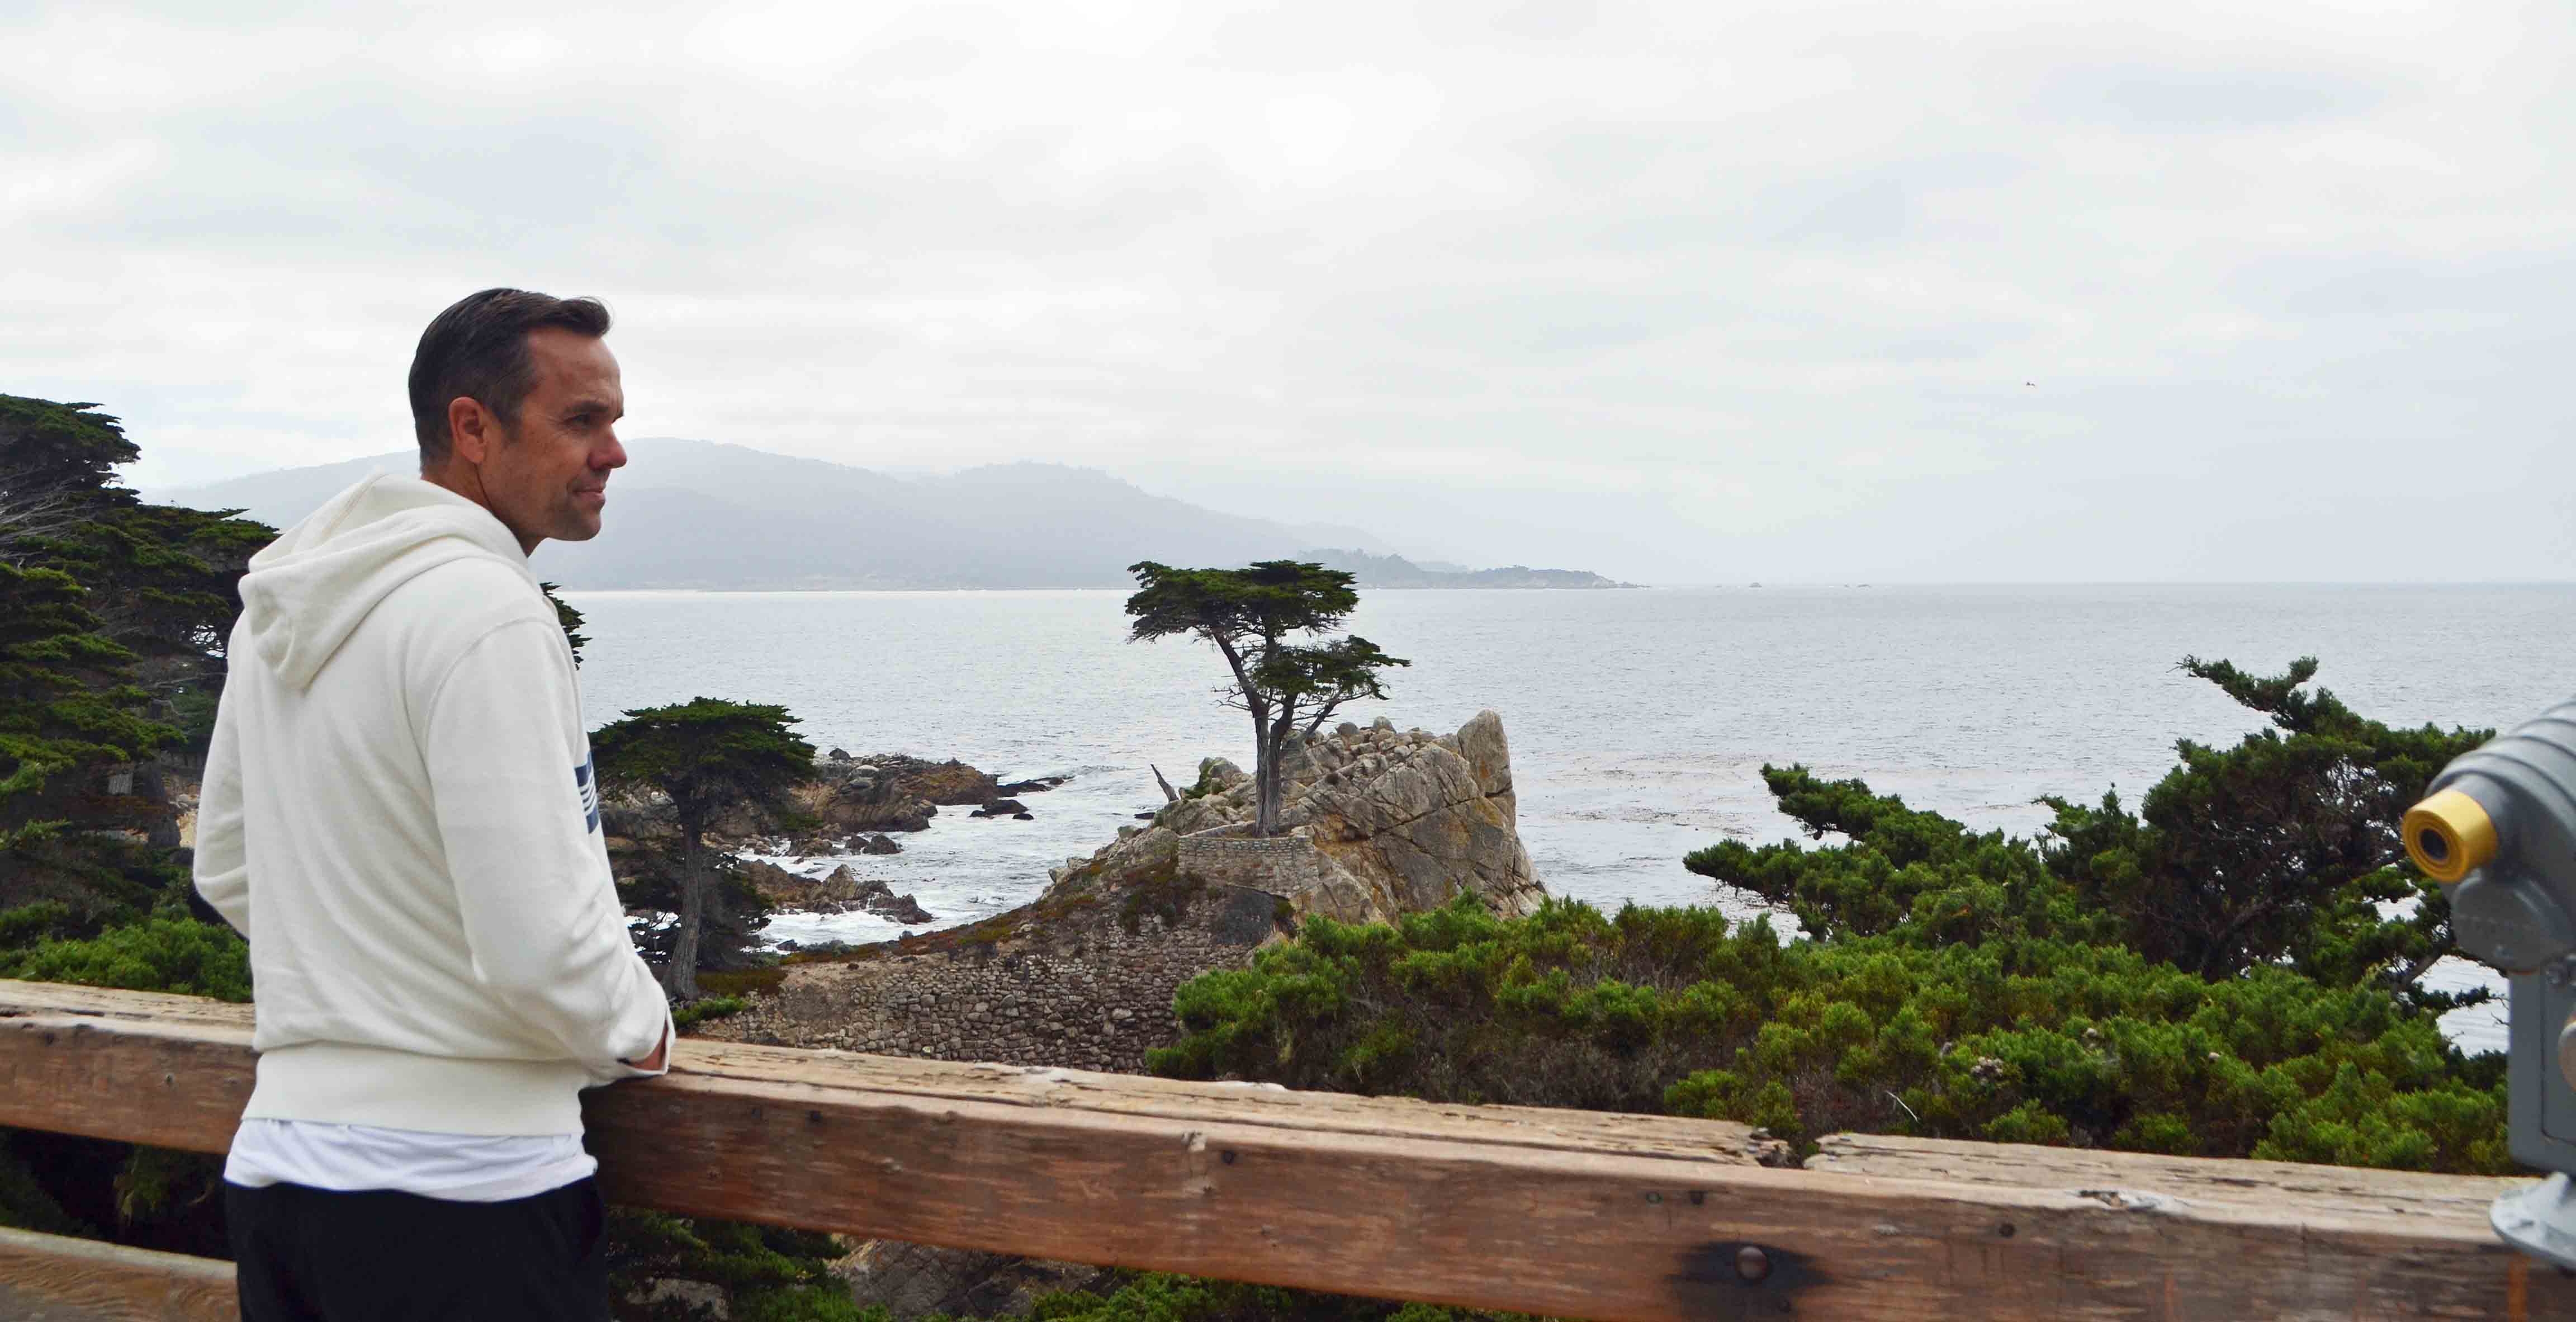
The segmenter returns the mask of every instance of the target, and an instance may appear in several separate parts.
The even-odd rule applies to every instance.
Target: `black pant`
[[[260,1188],[225,1185],[230,1244],[236,1259],[244,1322],[605,1322],[610,1319],[603,1238],[604,1209],[593,1178],[530,1197],[489,1203],[444,1201],[393,1191],[336,1192],[283,1183]]]

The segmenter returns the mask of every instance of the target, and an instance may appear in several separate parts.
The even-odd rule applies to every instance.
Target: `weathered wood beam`
[[[2413,1203],[2321,1195],[2347,1173],[2240,1162],[2255,1189],[2242,1198],[2194,1197],[2096,1177],[2102,1154],[2022,1147],[1998,1160],[2031,1164],[2029,1181],[1966,1173],[1767,1169],[1751,1163],[1741,1127],[1566,1111],[1458,1107],[1119,1076],[682,1042],[671,1078],[592,1092],[587,1118],[611,1197],[633,1205],[872,1236],[1348,1292],[1602,1319],[1774,1318],[2576,1318],[2576,1282],[2533,1266],[2492,1238],[2482,1207],[2505,1182],[2436,1176]],[[219,1151],[251,1080],[246,1011],[185,999],[0,982],[0,1123]]]
[[[2494,1197],[2529,1181],[2268,1161],[2203,1159],[2115,1151],[1839,1133],[1820,1140],[1818,1152],[1805,1161],[1805,1169],[1866,1176],[2029,1188],[2060,1188],[2095,1197],[2144,1196],[2178,1198],[2197,1204],[2277,1204],[2291,1198],[2307,1214],[2318,1217],[2371,1216],[2423,1217],[2433,1222],[2483,1220]]]
[[[119,1246],[87,1240],[0,1228],[0,1315],[23,1322],[232,1322],[239,1317],[233,1266],[228,1262]]]

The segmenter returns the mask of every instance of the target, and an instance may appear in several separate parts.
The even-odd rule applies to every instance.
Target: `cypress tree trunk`
[[[156,811],[146,827],[146,843],[148,847],[159,849],[180,847],[181,835],[176,814],[170,811],[170,797],[161,760],[156,756],[137,764],[135,771],[135,793],[155,807]]]
[[[1256,772],[1256,836],[1266,838],[1277,833],[1280,808],[1279,750],[1271,732],[1265,728],[1260,733]]]
[[[708,889],[701,829],[695,826],[684,827],[684,846],[680,881],[681,899],[680,921],[665,974],[665,985],[670,994],[684,1000],[696,1000],[699,995],[696,973]]]

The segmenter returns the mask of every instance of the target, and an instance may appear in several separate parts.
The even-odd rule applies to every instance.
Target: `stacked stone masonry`
[[[1243,887],[1283,895],[1304,894],[1315,887],[1322,856],[1311,841],[1303,837],[1254,838],[1215,836],[1189,836],[1177,841],[1177,866],[1180,873],[1212,883]]]

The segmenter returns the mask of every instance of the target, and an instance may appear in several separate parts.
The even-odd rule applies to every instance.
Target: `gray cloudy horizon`
[[[614,308],[634,436],[691,436],[870,467],[934,470],[1029,458],[1103,468],[1153,491],[1252,516],[1358,525],[1417,557],[1586,567],[1637,581],[2565,580],[2576,575],[2576,477],[2563,379],[2576,277],[2576,183],[2562,167],[2575,125],[2576,13],[2563,5],[1990,3],[1233,5],[1139,4],[601,7],[37,3],[0,17],[0,392],[101,401],[146,451],[132,480],[163,486],[396,450],[409,435],[401,379],[421,324],[461,293],[499,283],[602,297]]]

